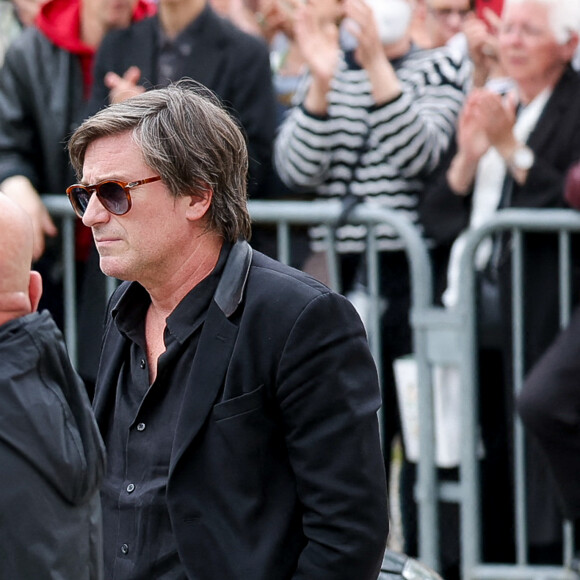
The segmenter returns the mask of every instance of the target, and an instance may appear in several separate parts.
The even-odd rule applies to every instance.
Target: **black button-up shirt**
[[[167,319],[164,337],[166,351],[158,358],[157,379],[150,385],[145,342],[145,315],[150,303],[149,294],[138,284],[133,284],[125,294],[113,315],[117,326],[126,339],[126,353],[117,381],[114,412],[103,435],[108,453],[108,467],[102,493],[104,529],[105,577],[109,580],[181,580],[187,577],[179,557],[166,503],[166,491],[172,446],[188,376],[194,359],[206,314],[231,246],[224,244],[218,263],[213,272],[188,293]]]
[[[207,19],[207,14],[210,9],[208,4],[197,17],[173,39],[168,38],[160,25],[158,29],[160,47],[157,66],[158,81],[158,85],[165,86],[178,79],[182,70],[186,68],[184,63],[193,58],[193,55],[197,48],[196,43],[199,44],[198,37],[199,33],[203,28]],[[199,52],[203,52],[203,46]]]

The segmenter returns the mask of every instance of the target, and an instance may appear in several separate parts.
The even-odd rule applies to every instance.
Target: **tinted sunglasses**
[[[125,214],[130,210],[132,205],[130,191],[133,188],[145,184],[161,180],[161,176],[156,176],[145,179],[129,182],[125,182],[114,180],[105,180],[98,183],[90,185],[74,184],[67,188],[66,192],[70,202],[76,214],[82,218],[89,203],[91,195],[95,193],[97,197],[106,210],[115,215],[121,216]]]

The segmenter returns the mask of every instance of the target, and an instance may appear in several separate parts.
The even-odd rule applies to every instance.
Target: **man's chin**
[[[103,273],[107,276],[118,279],[122,280],[126,280],[130,279],[126,274],[123,268],[114,260],[110,258],[101,256],[100,259],[100,268]]]

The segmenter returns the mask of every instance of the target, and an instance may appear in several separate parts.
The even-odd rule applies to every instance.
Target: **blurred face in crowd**
[[[317,15],[321,21],[328,22],[339,22],[344,15],[344,9],[342,4],[342,0],[308,0],[308,3],[310,3],[315,7]]]
[[[426,6],[425,25],[427,33],[433,47],[442,46],[446,44],[454,35],[461,31],[463,22],[465,18],[470,11],[470,4],[469,0],[425,0]]]
[[[567,42],[559,43],[551,23],[549,5],[535,0],[509,3],[504,10],[498,41],[501,61],[507,75],[520,85],[537,87],[536,93],[556,83],[573,56],[577,43],[577,36],[572,36]]]
[[[133,13],[138,0],[90,0],[99,4],[97,13],[101,19],[105,29],[125,28],[131,23]]]

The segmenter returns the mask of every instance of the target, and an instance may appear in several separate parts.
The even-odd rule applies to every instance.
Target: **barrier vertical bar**
[[[288,222],[284,221],[279,221],[277,224],[277,241],[278,249],[277,256],[278,260],[285,264],[290,264],[291,256],[290,231]]]
[[[523,241],[521,229],[512,229],[512,250],[513,254],[512,273],[512,322],[513,336],[512,340],[513,372],[513,399],[515,400],[521,388],[524,374],[524,310],[523,305],[524,299],[523,276]],[[518,416],[514,415],[514,431],[516,499],[515,511],[516,523],[516,560],[518,564],[523,565],[527,563],[527,527],[525,473],[525,446],[523,426]]]
[[[462,344],[462,359],[463,363],[460,367],[461,383],[463,387],[461,430],[463,439],[461,451],[460,486],[462,500],[460,514],[461,530],[462,580],[471,580],[473,570],[481,559],[481,522],[480,495],[477,428],[478,424],[478,388],[479,382],[477,368],[476,313],[476,296],[475,271],[472,264],[475,252],[482,238],[478,237],[468,241],[461,259],[460,270],[463,274],[460,280],[459,297],[455,308],[458,314],[464,321],[466,330]]]
[[[64,329],[65,339],[69,356],[73,364],[76,365],[78,361],[77,341],[77,314],[76,291],[76,263],[75,240],[75,217],[62,216],[62,236],[63,244],[62,248],[63,270],[64,312]]]

